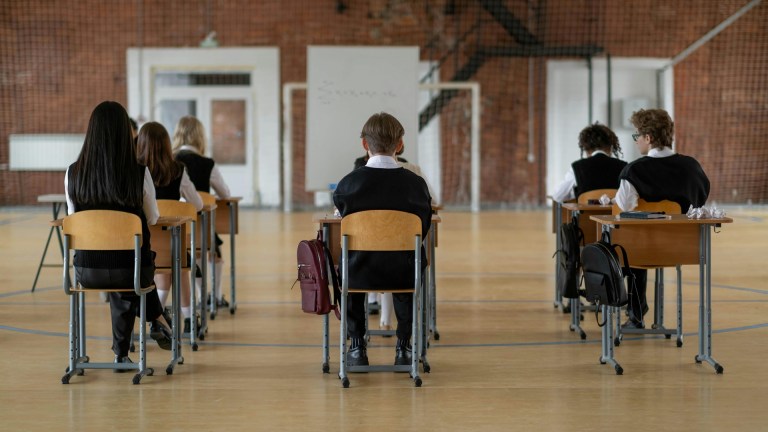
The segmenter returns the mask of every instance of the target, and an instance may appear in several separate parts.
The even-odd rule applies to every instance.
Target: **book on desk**
[[[627,211],[619,213],[619,217],[623,219],[625,218],[634,219],[663,219],[667,218],[665,212],[658,212],[636,211]]]

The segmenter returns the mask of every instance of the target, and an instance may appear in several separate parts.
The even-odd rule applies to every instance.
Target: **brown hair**
[[[360,137],[366,139],[371,153],[376,154],[394,154],[397,145],[404,135],[404,129],[400,122],[393,116],[386,113],[382,112],[373,115],[369,118],[363,127]]]
[[[579,135],[579,146],[581,150],[591,152],[598,150],[602,150],[617,157],[622,154],[618,138],[612,130],[606,126],[598,123],[595,123],[584,128]]]
[[[674,137],[674,124],[670,116],[665,110],[659,109],[641,109],[632,114],[630,120],[641,135],[651,135],[650,147],[654,148],[671,147]]]
[[[150,172],[155,186],[165,186],[180,176],[183,171],[183,164],[174,160],[171,150],[170,138],[166,130],[160,123],[154,122],[150,122],[143,125],[140,130],[137,137],[137,149],[139,162],[147,166]]]

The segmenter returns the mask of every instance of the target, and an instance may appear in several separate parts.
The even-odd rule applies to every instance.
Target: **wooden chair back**
[[[638,199],[638,205],[634,210],[640,211],[657,212],[662,211],[668,214],[682,214],[680,204],[670,200],[665,200],[653,202],[649,202],[642,199]],[[621,209],[615,203],[612,208],[612,214],[615,215],[621,213]]]
[[[351,214],[344,217],[341,222],[341,236],[348,236],[348,250],[376,251],[393,251],[414,250],[414,237],[422,234],[421,219],[417,216],[407,212],[388,210],[371,210]]]
[[[617,192],[617,189],[597,189],[591,191],[585,192],[579,195],[577,201],[580,204],[588,204],[590,200],[595,200],[599,198],[604,195],[608,195],[612,199],[614,198]]]
[[[64,235],[69,235],[69,248],[77,250],[134,250],[135,242],[135,236],[138,235],[141,243],[142,228],[140,218],[136,215],[124,212],[107,210],[89,210],[77,212],[64,218],[62,225]]]

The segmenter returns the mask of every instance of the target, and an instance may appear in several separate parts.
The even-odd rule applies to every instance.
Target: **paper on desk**
[[[723,209],[718,208],[715,202],[713,202],[710,207],[705,207],[695,208],[691,205],[688,210],[686,214],[689,219],[705,219],[712,218],[717,219],[725,217],[726,213]]]

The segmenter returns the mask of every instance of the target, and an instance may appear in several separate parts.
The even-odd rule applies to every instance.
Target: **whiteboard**
[[[405,159],[417,164],[418,112],[418,77],[419,47],[363,47],[309,46],[308,51],[307,70],[307,119],[305,184],[307,192],[328,190],[329,184],[336,183],[353,169],[354,160],[365,154],[359,136],[365,122],[373,113],[386,112],[396,117],[404,127]]]

